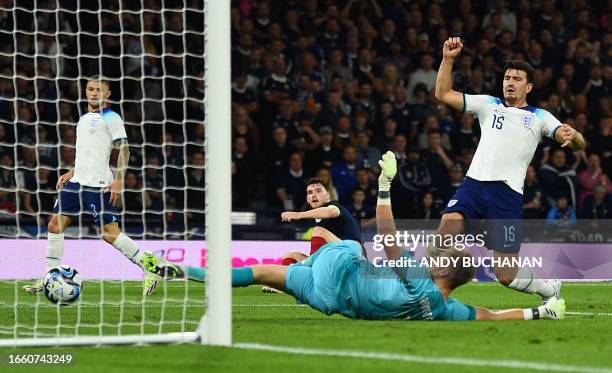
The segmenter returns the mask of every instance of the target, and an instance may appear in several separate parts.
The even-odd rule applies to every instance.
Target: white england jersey
[[[98,187],[104,187],[110,184],[114,179],[109,163],[113,142],[122,139],[127,139],[124,123],[121,117],[109,108],[105,108],[100,112],[89,112],[81,117],[77,125],[77,131],[75,164],[74,175],[69,181],[79,183],[83,186]]]
[[[464,111],[473,114],[479,119],[481,131],[481,137],[474,157],[467,173],[468,177],[481,181],[503,181],[516,191],[522,194],[527,169],[532,159],[536,149],[543,136],[547,136],[554,139],[554,133],[562,124],[551,114],[545,110],[529,106],[521,108],[506,106],[501,99],[486,95],[472,95],[464,94]]]

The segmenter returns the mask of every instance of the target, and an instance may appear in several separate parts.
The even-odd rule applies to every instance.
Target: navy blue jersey
[[[323,207],[334,206],[338,208],[340,212],[339,216],[335,218],[325,219],[318,220],[315,225],[326,229],[342,240],[353,240],[358,242],[362,242],[359,225],[350,212],[346,208],[336,201],[331,201],[321,206]]]

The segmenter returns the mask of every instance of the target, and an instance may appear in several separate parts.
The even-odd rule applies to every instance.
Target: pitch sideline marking
[[[239,349],[289,353],[293,354],[359,358],[393,361],[413,362],[429,364],[446,364],[451,365],[474,366],[522,369],[528,369],[548,371],[576,372],[583,373],[612,373],[612,369],[600,367],[578,366],[555,364],[517,360],[492,360],[472,358],[442,357],[433,357],[416,355],[392,353],[338,350],[314,349],[298,347],[279,346],[255,343],[238,343],[231,346]]]

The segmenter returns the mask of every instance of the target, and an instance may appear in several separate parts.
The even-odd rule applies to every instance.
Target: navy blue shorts
[[[102,193],[102,188],[82,187],[79,183],[67,182],[61,190],[54,206],[53,212],[71,217],[71,215],[79,215],[86,211],[90,211],[93,215],[95,224],[100,224],[100,218],[102,218],[103,225],[120,221],[120,217],[117,213],[117,208],[110,203],[110,192]]]
[[[506,183],[499,181],[480,181],[466,177],[446,206],[444,213],[459,212],[468,220],[477,219],[485,219],[487,228],[486,244],[488,249],[501,252],[512,253],[519,251],[521,242],[521,225],[523,196],[509,187]]]

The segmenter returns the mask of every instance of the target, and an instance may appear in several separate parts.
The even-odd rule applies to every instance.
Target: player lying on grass
[[[241,287],[258,284],[282,289],[300,302],[328,315],[338,313],[350,318],[361,319],[444,320],[505,320],[562,319],[565,314],[565,301],[552,297],[546,304],[536,308],[496,311],[465,305],[449,296],[454,289],[470,281],[475,273],[473,267],[410,267],[398,268],[376,267],[361,255],[361,245],[355,241],[338,239],[329,236],[330,242],[304,261],[289,266],[261,265],[232,269],[232,287]],[[379,191],[376,215],[378,234],[393,234],[395,230],[388,187],[395,173],[395,162],[386,164],[381,161],[382,170],[379,183],[383,190]],[[206,268],[182,267],[159,259],[147,253],[147,267],[151,272],[168,279],[184,278],[204,282],[206,275]],[[390,254],[410,257],[409,253],[394,245],[385,249]],[[449,257],[462,257],[470,254],[453,250],[440,254]],[[392,153],[385,158],[394,157]]]
[[[74,218],[78,219],[84,207],[93,213],[94,222],[102,228],[102,238],[121,252],[125,257],[145,270],[141,261],[143,252],[138,248],[133,240],[121,232],[118,224],[120,220],[116,207],[120,202],[121,193],[130,155],[128,142],[123,120],[119,115],[106,106],[111,93],[109,82],[99,77],[93,77],[87,81],[86,92],[88,111],[80,118],[76,128],[77,134],[75,164],[75,168],[61,176],[56,184],[59,194],[54,207],[54,213],[48,224],[46,263],[47,270],[59,266],[63,255],[64,243],[64,232]],[[158,284],[154,276],[146,276],[143,293],[147,295],[153,292]],[[27,292],[33,294],[43,293],[43,280],[39,280],[22,288]],[[116,177],[114,177],[109,165],[110,157],[112,149],[119,149]]]
[[[443,45],[442,58],[436,80],[435,95],[437,99],[455,109],[471,113],[479,119],[481,135],[477,149],[464,181],[447,203],[438,231],[440,235],[454,235],[464,232],[466,219],[487,219],[488,236],[486,246],[494,252],[495,257],[511,259],[518,256],[521,243],[521,224],[523,200],[522,195],[526,172],[538,145],[544,136],[551,138],[563,146],[569,146],[576,150],[584,149],[585,142],[581,134],[567,124],[562,124],[548,111],[528,105],[526,101],[528,93],[533,90],[534,68],[525,61],[509,60],[504,67],[503,86],[503,99],[486,95],[468,95],[452,89],[452,67],[463,47],[459,37],[450,37]],[[544,301],[552,297],[559,297],[561,282],[556,280],[546,282],[538,278],[529,267],[518,268],[509,266],[494,268],[498,281],[506,287],[522,292],[539,294]],[[433,256],[448,248],[431,246],[427,252]]]
[[[329,193],[321,180],[314,178],[308,181],[306,187],[306,201],[312,210],[301,212],[296,212],[286,211],[281,214],[281,220],[284,222],[307,219],[315,219],[315,225],[312,234],[310,255],[312,255],[321,247],[328,242],[325,238],[327,230],[340,239],[347,240],[361,241],[359,225],[354,218],[346,208],[336,201],[332,201]],[[288,265],[299,262],[307,258],[307,256],[300,252],[289,252],[283,256],[282,265]]]
[[[297,220],[310,219],[315,219],[315,226],[312,231],[311,241],[310,256],[318,251],[317,250],[328,242],[327,237],[329,233],[341,239],[353,240],[361,242],[359,225],[349,211],[339,203],[331,200],[330,194],[321,180],[316,178],[311,178],[306,185],[306,201],[312,210],[301,212],[284,211],[281,215],[282,222],[289,222]],[[293,251],[284,254],[281,263],[286,266],[305,260],[308,256],[300,252]],[[263,286],[261,290],[265,293],[283,293],[278,289],[267,286]]]

